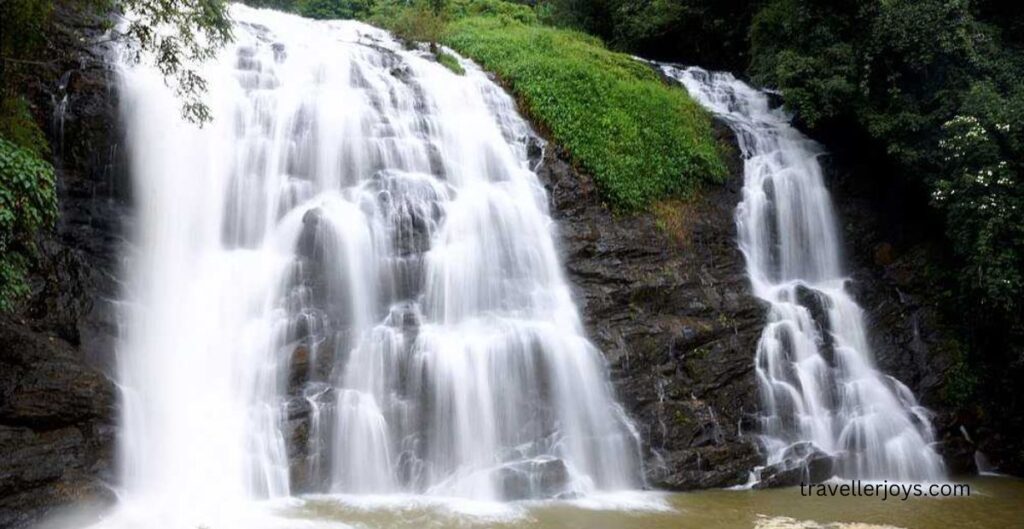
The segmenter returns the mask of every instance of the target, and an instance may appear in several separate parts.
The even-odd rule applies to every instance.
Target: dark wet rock
[[[759,489],[794,486],[806,484],[816,484],[829,480],[834,474],[834,460],[830,456],[806,443],[802,443],[795,446],[792,454],[784,455],[782,462],[761,469],[760,479],[754,487]]]
[[[271,45],[273,51],[274,57],[276,62],[281,63],[286,59],[287,55],[286,46],[282,43],[276,42]]]
[[[740,440],[702,448],[691,448],[666,452],[660,459],[654,459],[648,462],[647,474],[650,483],[656,487],[674,490],[683,490],[727,487],[742,484],[748,481],[752,469],[763,462],[763,458],[752,443],[745,440]]]
[[[296,346],[291,354],[289,365],[289,393],[293,393],[301,386],[309,380],[312,360],[309,346],[303,345]]]
[[[84,363],[78,351],[60,338],[41,334],[24,325],[0,319],[0,527],[24,527],[57,505],[83,501],[112,501],[113,495],[102,483],[111,478],[115,390],[112,381]]]
[[[29,325],[41,332],[54,334],[78,347],[89,363],[109,373],[114,370],[113,345],[117,331],[116,311],[112,302],[118,291],[116,275],[120,267],[119,257],[124,221],[128,218],[130,193],[119,127],[117,90],[114,75],[105,61],[111,50],[89,44],[101,40],[106,30],[100,17],[82,14],[62,4],[56,6],[45,52],[49,60],[26,80],[24,89],[33,104],[39,122],[45,124],[54,157],[60,212],[56,233],[42,235],[40,243],[42,257],[32,282],[34,295],[21,312]]]
[[[289,465],[290,484],[293,493],[321,491],[328,476],[324,471],[323,466],[327,460],[326,447],[320,436],[323,431],[332,427],[335,393],[331,387],[324,383],[312,382],[304,385],[299,395],[290,397],[285,404],[285,415],[283,422],[283,434]]]
[[[615,216],[602,205],[590,178],[576,173],[557,146],[549,145],[538,172],[551,197],[552,214],[558,222],[569,275],[590,336],[606,355],[618,395],[637,424],[642,437],[649,485],[677,489],[727,486],[747,481],[747,471],[764,462],[749,434],[757,431],[753,417],[760,404],[753,369],[753,355],[767,309],[750,295],[742,258],[735,244],[734,209],[740,198],[742,163],[737,155],[728,157],[732,177],[724,186],[706,188],[696,199],[676,206],[686,221],[670,230],[652,214]],[[880,370],[901,380],[934,412],[940,450],[952,471],[974,470],[974,451],[992,452],[1012,468],[1024,467],[1024,453],[1019,416],[993,409],[950,403],[947,388],[961,348],[941,305],[942,286],[926,273],[935,254],[922,237],[909,235],[905,221],[880,213],[877,194],[893,192],[884,188],[865,189],[857,171],[832,164],[826,166],[846,243],[844,252],[851,271],[847,286],[864,309],[871,345]],[[812,289],[802,288],[796,301],[807,308],[820,328],[826,355],[832,349],[826,307]],[[831,461],[822,455],[809,459],[808,478],[831,469]],[[772,485],[792,482],[793,469],[766,469]],[[731,133],[721,124],[715,130],[723,142],[732,143]],[[978,433],[968,442],[960,429]]]
[[[829,364],[834,365],[834,338],[831,331],[828,313],[830,301],[827,296],[816,290],[802,284],[796,287],[796,302],[807,309],[818,330],[818,345],[823,356]]]
[[[619,397],[641,431],[648,484],[657,487],[684,489],[728,486],[745,482],[750,469],[761,462],[753,440],[743,433],[758,406],[752,356],[764,319],[764,308],[750,293],[743,260],[737,247],[733,213],[742,183],[740,160],[730,159],[734,177],[725,185],[706,188],[690,202],[667,204],[671,217],[684,219],[668,230],[655,214],[615,215],[602,204],[591,180],[573,169],[557,146],[549,144],[537,173],[551,196],[552,215],[558,222],[564,258],[589,335],[606,356]],[[727,130],[719,129],[723,141],[730,141]]]

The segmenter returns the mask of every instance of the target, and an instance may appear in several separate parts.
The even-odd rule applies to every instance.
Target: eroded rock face
[[[707,189],[692,201],[676,205],[681,220],[671,227],[653,214],[615,216],[602,204],[592,182],[572,169],[556,146],[548,146],[538,173],[551,196],[552,216],[557,220],[566,266],[591,339],[606,354],[618,396],[636,422],[642,438],[648,484],[658,488],[683,489],[732,486],[747,481],[750,469],[762,461],[752,438],[743,434],[753,429],[750,420],[758,405],[752,355],[763,324],[765,310],[750,292],[742,256],[737,247],[733,211],[740,198],[742,175],[738,158],[733,160],[732,177],[726,185]],[[730,137],[726,129],[718,130],[724,139]]]
[[[101,373],[83,363],[78,351],[60,338],[39,333],[23,325],[0,320],[0,527],[18,527],[27,525],[54,505],[66,503],[110,500],[113,495],[101,482],[110,478],[114,429],[111,419],[114,415],[115,392],[113,384]]]

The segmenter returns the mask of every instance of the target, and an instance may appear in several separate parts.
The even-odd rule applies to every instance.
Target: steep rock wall
[[[40,258],[31,278],[32,295],[15,314],[0,317],[0,527],[27,527],[61,505],[106,504],[114,499],[108,485],[113,479],[116,403],[113,379],[116,320],[112,302],[117,292],[116,276],[122,225],[127,218],[127,194],[118,149],[116,85],[106,63],[106,51],[90,45],[102,37],[102,20],[58,5],[47,38],[45,54],[48,59],[33,70],[25,87],[39,122],[49,135],[57,174],[60,215],[56,231],[39,236]]]
[[[733,211],[740,198],[742,167],[735,155],[731,161],[731,178],[725,185],[707,189],[689,201],[665,204],[666,214],[613,215],[602,203],[591,180],[574,170],[558,147],[548,147],[539,174],[551,197],[552,215],[558,222],[565,261],[591,339],[606,355],[622,403],[638,423],[644,446],[648,484],[673,489],[720,487],[746,482],[750,468],[761,461],[753,440],[744,435],[757,404],[752,356],[764,319],[764,309],[750,293],[741,254],[736,245]],[[732,136],[723,126],[716,129],[724,142]]]

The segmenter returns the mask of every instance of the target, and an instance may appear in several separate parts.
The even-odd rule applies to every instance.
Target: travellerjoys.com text
[[[970,485],[965,483],[891,483],[886,480],[879,482],[863,482],[859,480],[852,480],[848,483],[833,482],[816,484],[801,483],[800,487],[801,495],[809,497],[876,497],[884,501],[891,499],[905,501],[912,497],[970,497]]]

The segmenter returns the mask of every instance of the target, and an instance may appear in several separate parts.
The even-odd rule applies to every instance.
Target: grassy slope
[[[682,89],[665,85],[651,69],[625,55],[608,51],[598,40],[581,33],[520,22],[509,17],[473,16],[452,21],[442,36],[443,43],[474,60],[503,79],[538,124],[549,131],[553,139],[567,149],[576,164],[593,175],[606,201],[618,211],[644,210],[661,198],[690,195],[702,182],[720,182],[726,173],[707,115]]]

